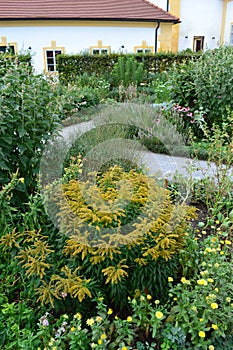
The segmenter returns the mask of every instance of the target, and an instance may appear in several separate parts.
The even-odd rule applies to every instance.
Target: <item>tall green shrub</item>
[[[129,86],[131,84],[137,85],[137,86],[145,79],[145,75],[144,66],[143,62],[137,62],[137,60],[133,57],[123,56],[125,57],[119,57],[118,61],[114,66],[111,74],[113,87],[114,86],[118,86],[117,87],[121,84],[125,87]]]
[[[221,124],[222,121],[228,110],[233,108],[233,92],[232,88],[233,70],[233,47],[224,46],[213,51],[209,50],[202,54],[197,61],[191,61],[186,65],[184,65],[174,68],[173,73],[170,73],[170,78],[171,92],[170,97],[177,103],[182,106],[192,108],[192,111],[199,110],[203,110],[208,127],[212,127],[213,123]]]
[[[22,207],[23,203],[27,202],[29,195],[35,190],[39,168],[40,158],[45,144],[58,124],[58,112],[55,95],[52,87],[42,76],[31,74],[30,67],[28,63],[19,62],[17,58],[11,59],[2,56],[0,63],[0,164],[0,187],[9,182],[10,174],[17,172],[19,177],[24,179],[16,185],[11,201],[16,205]]]

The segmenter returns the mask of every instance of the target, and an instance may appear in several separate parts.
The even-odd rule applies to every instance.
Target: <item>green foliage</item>
[[[206,122],[209,128],[215,123],[221,124],[222,121],[228,109],[232,109],[233,105],[232,86],[232,82],[231,78],[233,73],[232,61],[233,55],[233,51],[232,47],[223,46],[213,51],[209,50],[203,53],[197,61],[191,61],[187,64],[179,66],[171,72],[170,79],[171,89],[171,99],[183,106],[191,108],[193,112],[197,110],[203,109]]]
[[[119,57],[118,61],[114,66],[111,75],[112,81],[112,85],[116,87],[122,84],[125,88],[131,84],[138,86],[145,78],[144,64],[142,62],[138,63],[136,59],[133,57],[124,56],[126,57]]]
[[[87,281],[92,281],[94,287],[92,295],[96,293],[96,287],[103,294],[117,307],[124,308],[124,301],[129,293],[133,293],[135,289],[147,290],[152,294],[162,298],[166,295],[167,275],[176,273],[177,265],[177,255],[179,251],[185,244],[187,220],[194,215],[193,209],[185,206],[174,206],[167,190],[160,188],[149,178],[135,171],[125,172],[120,167],[116,166],[101,174],[97,175],[96,185],[92,185],[91,177],[84,181],[71,178],[70,170],[68,176],[64,176],[65,182],[62,189],[56,184],[50,188],[47,194],[48,198],[53,198],[54,203],[51,208],[50,215],[55,215],[59,223],[60,230],[70,237],[65,244],[63,253],[67,256],[72,264],[79,261],[82,265],[81,272]],[[51,284],[50,288],[56,291],[57,285]],[[71,211],[76,214],[76,219],[72,218]],[[67,197],[64,204],[62,192]],[[122,184],[119,191],[117,183]],[[74,172],[75,177],[77,173],[76,166]],[[124,233],[125,229],[129,230],[128,234]],[[104,231],[112,229],[111,233]],[[91,204],[87,199],[91,197]],[[126,287],[130,285],[130,290]]]
[[[152,55],[145,55],[141,54],[131,55],[129,54],[125,55],[121,54],[99,55],[80,54],[76,55],[59,55],[57,61],[60,81],[65,84],[75,82],[78,76],[84,74],[82,73],[92,74],[108,80],[114,66],[118,61],[118,59],[126,56],[134,58],[139,62],[143,62],[144,68],[148,75],[147,78],[152,79],[154,74],[160,73],[164,71],[168,71],[173,65],[175,63],[178,65],[188,62],[191,58],[197,59],[200,57],[200,53],[190,53],[183,52],[179,53],[159,53]]]
[[[44,146],[46,142],[58,124],[58,111],[52,88],[42,76],[36,76],[30,73],[27,64],[19,62],[15,59],[10,60],[3,57],[0,69],[0,122],[1,128],[0,157],[0,187],[9,181],[11,173],[18,172],[18,176],[23,178],[24,182],[18,183],[14,190],[11,202],[22,208],[27,201],[29,195],[36,189],[36,180],[38,175],[40,159]]]

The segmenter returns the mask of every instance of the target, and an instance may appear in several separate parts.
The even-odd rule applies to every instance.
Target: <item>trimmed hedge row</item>
[[[98,76],[108,78],[111,73],[114,65],[118,61],[119,57],[126,56],[123,54],[97,55],[82,54],[72,55],[68,55],[62,54],[57,57],[57,63],[60,81],[64,83],[67,83],[75,81],[77,76],[85,73],[92,74],[94,73]],[[135,58],[138,62],[143,62],[148,75],[151,73],[160,73],[167,70],[174,64],[180,64],[188,62],[191,59],[196,59],[200,56],[200,52],[196,53],[192,52],[180,52],[178,53],[168,53],[146,54],[147,55],[139,54],[127,54],[127,56]]]

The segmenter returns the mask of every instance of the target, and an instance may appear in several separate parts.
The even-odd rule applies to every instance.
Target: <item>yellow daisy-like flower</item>
[[[231,300],[230,296],[229,298],[228,296],[226,299],[227,302],[230,302]]]
[[[216,303],[211,303],[211,305],[210,305],[212,309],[217,309],[218,308],[218,304]]]
[[[104,334],[101,334],[100,339],[104,340],[105,338],[106,340],[106,334],[102,333]]]
[[[168,282],[173,282],[174,281],[172,277],[168,277]]]
[[[95,322],[93,318],[89,318],[91,319],[87,319],[86,324],[90,326],[92,326],[94,323]]]
[[[127,322],[131,322],[132,321],[132,317],[130,316],[127,317]]]
[[[127,350],[129,349],[125,346],[124,346],[120,349],[123,350]]]
[[[73,333],[76,329],[76,327],[72,326],[71,329],[71,330]]]
[[[75,314],[74,317],[76,319],[81,320],[82,317],[81,312],[80,314],[79,312]]]
[[[100,338],[98,341],[98,345],[101,345],[102,344],[102,340]]]
[[[154,314],[157,316],[155,317],[159,319],[163,318],[163,313],[159,311],[158,311]]]
[[[219,292],[219,288],[215,288],[215,291],[218,292]]]
[[[181,280],[182,283],[185,284],[190,284],[190,281],[188,280],[184,277],[182,277]]]
[[[209,348],[209,350],[214,350],[215,349],[213,345],[210,345]]]
[[[225,240],[225,244],[227,245],[231,245],[231,241],[227,240]]]
[[[204,321],[204,318],[200,318],[199,321],[202,322]]]
[[[98,316],[96,316],[96,320],[97,322],[101,322],[102,321],[102,317]]]
[[[152,298],[152,296],[148,294],[147,296],[147,300],[151,300]]]
[[[52,346],[55,341],[55,339],[53,338],[51,338],[49,344],[47,345]]]
[[[201,280],[197,280],[197,284],[200,285],[206,285],[204,286],[208,285],[207,281],[204,279],[199,279]]]
[[[110,315],[114,312],[113,311],[110,307],[107,312],[108,315]]]
[[[208,278],[207,281],[211,283],[215,282],[214,281],[212,278]]]
[[[159,300],[155,300],[155,304],[157,305],[161,302]]]
[[[199,333],[199,337],[204,338],[205,338],[205,332],[203,331],[199,331],[198,335]]]
[[[214,324],[212,324],[212,328],[215,330],[219,329],[218,328],[218,325]]]

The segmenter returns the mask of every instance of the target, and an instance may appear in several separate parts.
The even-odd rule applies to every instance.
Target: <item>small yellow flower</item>
[[[199,331],[199,337],[204,338],[205,338],[205,332],[203,331]]]
[[[124,346],[120,349],[123,350],[127,350],[129,349],[125,346]]]
[[[104,334],[101,334],[100,339],[104,340],[105,338],[106,340],[106,334],[102,333]]]
[[[161,302],[159,300],[155,300],[155,304],[157,305]]]
[[[52,346],[55,341],[55,339],[53,338],[51,338],[49,343],[47,344],[50,346]]]
[[[228,296],[226,299],[227,302],[230,302],[231,300],[230,296],[229,298]]]
[[[18,181],[22,183],[26,182],[25,181],[25,180],[22,176],[21,179],[20,177]]]
[[[72,326],[71,329],[71,330],[73,333],[76,329],[76,327]]]
[[[217,288],[214,289],[216,290],[214,291],[219,292],[219,289]]]
[[[176,297],[174,297],[173,300],[176,301],[179,299]]]
[[[204,318],[200,318],[199,321],[202,322],[204,321]]]
[[[224,251],[220,251],[220,255],[224,255]]]
[[[80,314],[79,312],[75,314],[74,317],[76,319],[81,320],[82,317],[81,312]]]
[[[197,280],[197,284],[200,285],[205,285],[206,286],[208,284],[206,280],[204,279],[199,279],[201,280]]]
[[[210,345],[209,348],[209,350],[214,350],[215,349],[213,345]]]
[[[92,326],[94,323],[95,322],[93,318],[89,318],[91,319],[87,319],[86,324],[90,326]]]
[[[145,297],[144,296],[140,296],[140,300],[143,301],[145,300]]]
[[[214,281],[212,278],[208,278],[207,281],[211,283],[215,282]]]
[[[102,344],[102,340],[100,338],[98,341],[99,346],[100,345]]]
[[[212,324],[212,328],[215,330],[219,329],[218,328],[218,325],[214,324]]]
[[[163,313],[159,311],[157,311],[155,315],[157,316],[155,317],[159,319],[163,318]]]
[[[116,314],[115,319],[116,320],[118,320],[118,316]]]
[[[231,245],[231,241],[227,240],[225,240],[225,244],[227,245]]]
[[[181,280],[182,283],[185,284],[190,284],[190,281],[188,280],[184,277],[182,277]]]
[[[132,321],[132,317],[130,316],[127,317],[127,322],[131,322]]]
[[[168,282],[173,282],[174,281],[172,277],[168,277]]]
[[[151,300],[152,298],[152,296],[148,294],[147,296],[147,300]]]
[[[217,309],[218,308],[218,304],[216,303],[211,303],[211,308],[213,309]]]
[[[110,307],[107,312],[108,315],[110,315],[114,312],[113,311]]]
[[[98,316],[96,316],[96,320],[97,322],[101,322],[102,321],[102,317]]]

